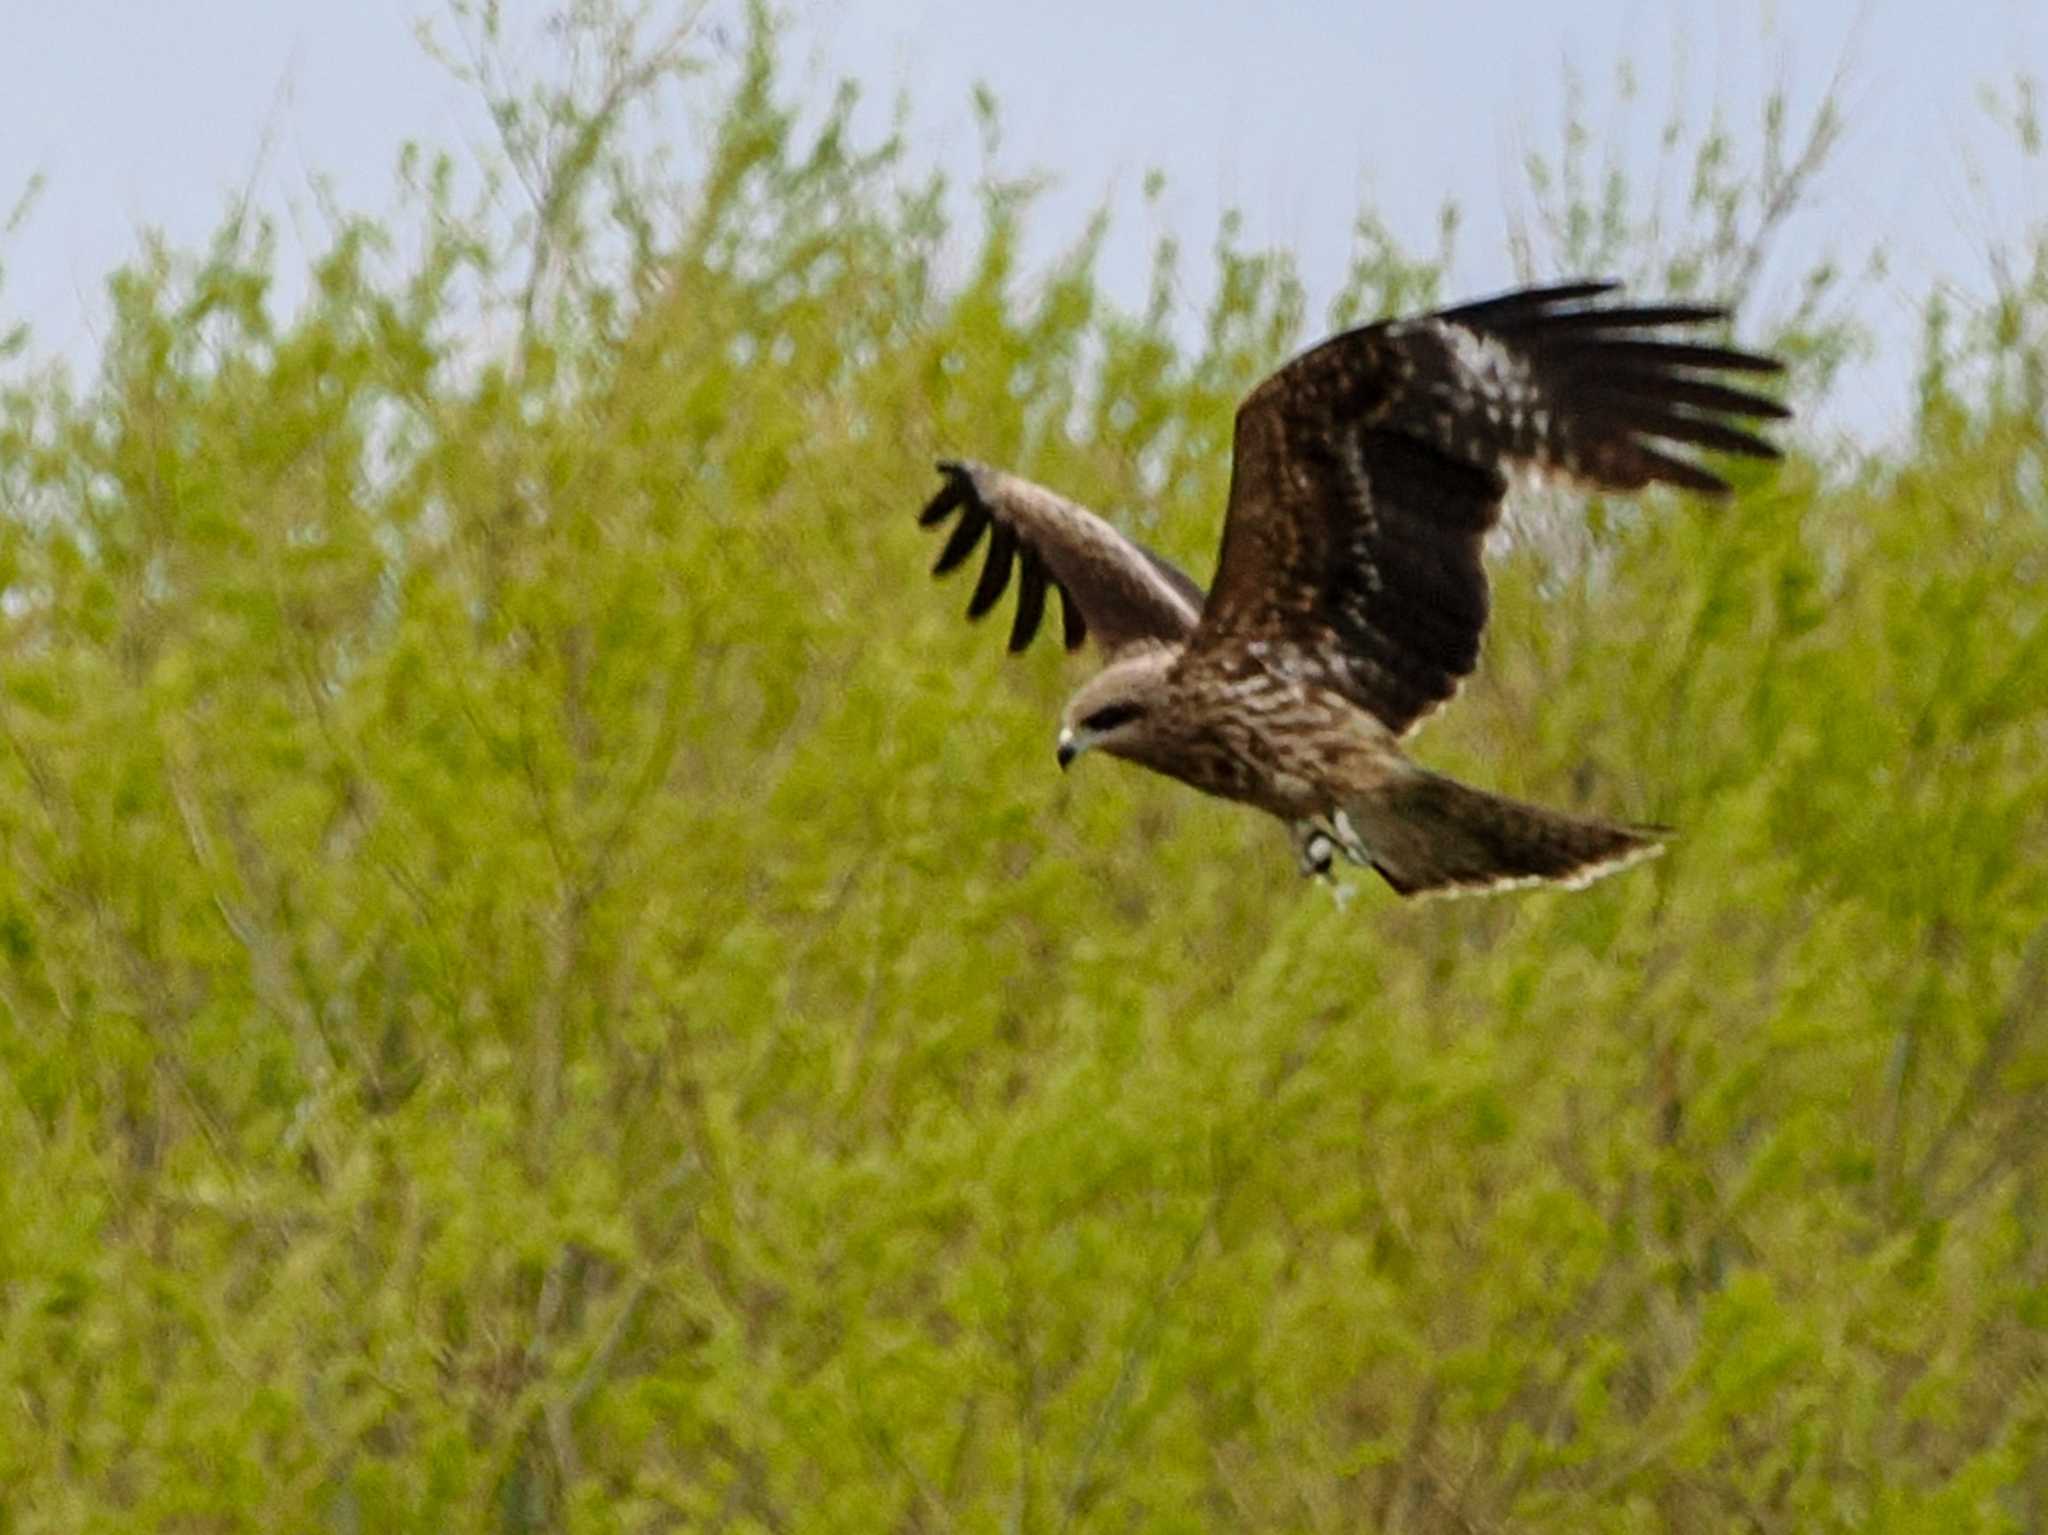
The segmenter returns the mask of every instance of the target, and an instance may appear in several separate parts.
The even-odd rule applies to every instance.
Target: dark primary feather
[[[1082,610],[1063,585],[1058,588],[1060,598],[1062,622],[1062,637],[1064,648],[1070,652],[1077,650],[1084,642],[1088,632]],[[1012,648],[1013,652],[1022,648],[1013,641]]]
[[[1376,328],[1385,340],[1410,348],[1418,369],[1403,423],[1419,427],[1428,407],[1479,405],[1474,458],[1514,461],[1579,478],[1606,490],[1635,490],[1660,481],[1715,495],[1729,488],[1719,476],[1657,442],[1767,459],[1780,457],[1774,445],[1725,418],[1784,419],[1790,412],[1775,399],[1699,376],[1714,373],[1776,374],[1783,368],[1777,360],[1725,347],[1660,338],[1659,332],[1725,321],[1729,313],[1718,306],[1691,304],[1635,306],[1588,303],[1616,285],[1582,283],[1515,293]],[[1490,340],[1512,363],[1492,377],[1476,374],[1469,362]],[[1421,428],[1455,452],[1465,447],[1431,423]]]
[[[1512,293],[1413,319],[1378,323],[1332,338],[1288,363],[1252,392],[1238,412],[1231,495],[1217,577],[1193,650],[1226,651],[1261,642],[1295,674],[1337,688],[1400,734],[1449,697],[1476,663],[1489,600],[1481,554],[1514,468],[1528,467],[1617,491],[1658,483],[1723,494],[1727,483],[1683,452],[1688,448],[1775,459],[1777,450],[1745,426],[1788,414],[1778,402],[1711,376],[1778,372],[1775,360],[1672,335],[1726,316],[1704,304],[1601,305],[1614,283],[1582,282]]]
[[[1018,604],[1008,644],[1011,654],[1026,649],[1037,632],[1043,616],[1048,580],[1043,563],[1033,550],[1026,546],[1021,557],[1021,577]]]
[[[1018,581],[1018,603],[1007,643],[1013,653],[1027,648],[1043,623],[1048,588],[1060,595],[1062,640],[1069,651],[1078,648],[1092,631],[1107,650],[1148,639],[1181,641],[1193,630],[1204,600],[1201,588],[1182,571],[1092,513],[1030,482],[973,464],[944,461],[938,465],[944,481],[918,518],[922,526],[935,527],[958,515],[932,569],[940,577],[962,566],[987,537],[988,549],[966,611],[970,620],[982,618],[1001,601],[1015,575]]]
[[[969,620],[977,620],[986,614],[1007,590],[1013,567],[1018,543],[1015,531],[1007,522],[996,521],[993,526],[988,554],[980,577],[973,591],[967,610]]]

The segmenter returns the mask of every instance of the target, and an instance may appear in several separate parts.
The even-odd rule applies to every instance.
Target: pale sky
[[[1241,208],[1250,244],[1281,243],[1298,253],[1317,316],[1346,267],[1354,211],[1366,196],[1412,245],[1427,247],[1444,196],[1465,209],[1453,286],[1475,294],[1511,281],[1503,212],[1522,196],[1522,154],[1557,147],[1565,65],[1585,76],[1597,131],[1616,126],[1646,166],[1678,78],[1695,122],[1718,105],[1739,129],[1754,126],[1766,91],[1783,82],[1799,115],[1843,72],[1849,132],[1815,213],[1791,227],[1773,274],[1782,285],[1827,248],[1854,265],[1881,243],[1891,268],[1860,300],[1884,350],[1843,382],[1836,411],[1859,432],[1882,432],[1904,410],[1914,322],[1929,284],[1944,279],[1981,295],[1986,248],[2048,221],[2048,188],[1980,104],[1980,89],[2048,75],[2048,2],[2025,0],[1551,0],[1541,5],[1474,0],[1228,3],[1224,0],[1004,0],[794,0],[790,60],[798,83],[849,74],[865,83],[878,125],[899,87],[911,92],[914,158],[971,177],[982,163],[969,93],[985,81],[1004,108],[1003,170],[1047,170],[1056,180],[1034,226],[1042,251],[1058,248],[1103,201],[1120,213],[1104,270],[1120,298],[1141,300],[1148,248],[1163,226],[1180,235],[1196,272],[1224,207]],[[409,138],[459,148],[489,135],[474,99],[414,42],[415,23],[448,14],[435,0],[16,0],[0,65],[0,205],[10,205],[33,174],[47,181],[24,226],[1,244],[0,323],[29,320],[41,354],[89,364],[103,323],[102,281],[150,228],[195,245],[244,190],[283,218],[282,267],[302,267],[328,236],[316,176],[343,208],[386,210],[398,147]],[[1643,84],[1636,108],[1618,109],[1611,82],[1622,57],[1633,59]],[[1165,172],[1170,190],[1156,211],[1142,206],[1139,187],[1150,168]],[[547,0],[503,0],[508,16],[539,18]],[[678,110],[671,135],[687,146],[701,126]],[[545,69],[545,44],[533,43],[527,67]]]

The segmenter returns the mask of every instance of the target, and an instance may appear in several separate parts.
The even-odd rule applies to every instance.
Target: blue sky
[[[2037,0],[1795,0],[1554,0],[1540,7],[1480,0],[1228,3],[1223,0],[1038,0],[1031,6],[940,0],[795,0],[791,55],[800,80],[852,75],[866,84],[877,123],[899,87],[912,95],[915,154],[969,176],[981,165],[969,91],[985,81],[1003,104],[1005,170],[1044,169],[1055,177],[1038,229],[1052,248],[1105,200],[1121,212],[1105,270],[1123,297],[1140,297],[1150,241],[1165,227],[1202,249],[1227,205],[1243,210],[1247,240],[1295,249],[1318,304],[1342,277],[1354,210],[1369,197],[1401,235],[1425,244],[1446,195],[1464,208],[1455,285],[1476,292],[1509,281],[1505,215],[1524,195],[1519,167],[1527,150],[1556,148],[1566,65],[1586,78],[1596,131],[1617,132],[1648,165],[1659,124],[1675,99],[1699,122],[1718,106],[1738,128],[1754,125],[1767,91],[1782,83],[1797,115],[1842,75],[1849,131],[1816,210],[1790,227],[1772,277],[1782,284],[1826,249],[1854,264],[1882,244],[1890,270],[1858,300],[1884,351],[1842,384],[1838,415],[1861,432],[1880,432],[1903,409],[1912,324],[1928,285],[1943,279],[1981,295],[1985,249],[2048,219],[2048,192],[1980,105],[1980,88],[2048,74],[2048,7]],[[281,216],[287,265],[325,244],[324,194],[346,208],[386,208],[397,149],[407,138],[457,146],[489,136],[473,97],[417,46],[414,26],[448,13],[420,0],[77,0],[16,8],[0,70],[0,202],[11,203],[32,174],[47,182],[26,223],[1,246],[0,315],[31,321],[42,353],[89,360],[99,331],[102,280],[150,228],[197,243],[245,191]],[[1614,67],[1632,59],[1642,88],[1632,109],[1615,104]],[[1149,211],[1137,193],[1149,168],[1165,171],[1169,192]],[[666,130],[687,144],[700,127],[681,109]],[[503,0],[510,16],[538,18],[543,0]],[[545,70],[544,44],[534,42],[527,66]]]

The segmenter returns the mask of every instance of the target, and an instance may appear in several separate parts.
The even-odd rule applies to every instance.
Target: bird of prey
[[[1473,671],[1490,602],[1481,551],[1514,473],[1529,472],[1615,493],[1661,484],[1718,496],[1730,487],[1684,449],[1776,459],[1778,450],[1743,426],[1789,414],[1782,405],[1716,375],[1778,373],[1779,362],[1705,341],[1692,329],[1727,319],[1724,309],[1691,304],[1625,305],[1611,282],[1569,282],[1348,330],[1297,356],[1254,388],[1236,412],[1231,486],[1215,580],[1207,593],[1183,571],[1085,508],[1019,476],[970,462],[941,461],[942,486],[920,516],[931,527],[959,514],[933,572],[962,566],[986,535],[989,549],[967,611],[981,618],[1020,577],[1010,650],[1023,651],[1041,626],[1049,588],[1059,594],[1067,649],[1094,635],[1106,665],[1066,703],[1056,749],[1062,768],[1094,749],[1268,812],[1288,824],[1303,873],[1328,876],[1337,855],[1374,869],[1402,896],[1483,891],[1530,884],[1581,885],[1659,851],[1660,829],[1562,813],[1471,788],[1415,764],[1402,743]]]

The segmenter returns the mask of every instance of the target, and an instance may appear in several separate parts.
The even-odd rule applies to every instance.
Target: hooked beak
[[[1063,771],[1070,767],[1073,761],[1087,749],[1089,743],[1070,729],[1063,729],[1059,735],[1056,752],[1058,764]]]

